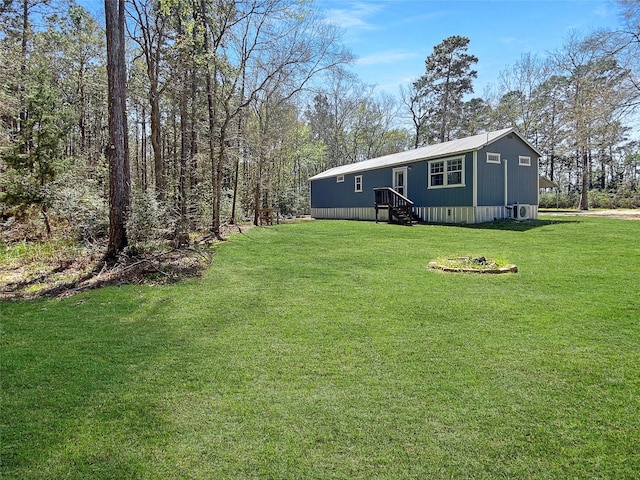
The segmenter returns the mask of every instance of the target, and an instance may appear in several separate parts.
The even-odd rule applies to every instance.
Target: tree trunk
[[[237,153],[235,158],[234,167],[233,189],[233,193],[231,215],[229,222],[232,225],[236,223],[236,214],[237,202],[238,184],[240,156],[244,157],[244,153],[241,140],[242,130],[243,116],[240,114],[237,121],[237,130],[236,137]],[[244,100],[245,86],[245,73],[243,70],[240,98]]]
[[[109,166],[109,196],[110,206],[109,215],[110,219],[109,240],[105,259],[114,260],[119,252],[127,246],[126,221],[130,204],[130,178],[127,125],[126,116],[126,74],[124,32],[125,24],[124,20],[125,6],[124,0],[105,0],[105,18],[106,24],[107,58],[109,127],[109,135],[110,139],[106,154]]]
[[[449,106],[449,88],[450,78],[447,74],[446,80],[444,84],[444,98],[442,108],[442,115],[440,129],[440,136],[439,134],[440,143],[443,143],[448,140],[447,127],[447,118]]]
[[[588,201],[589,182],[590,176],[589,161],[589,157],[586,149],[584,149],[582,153],[582,176],[581,187],[580,206],[580,210],[589,210]]]
[[[151,141],[154,158],[155,180],[156,198],[160,201],[164,202],[167,198],[165,174],[165,170],[162,156],[161,133],[161,118],[159,100],[160,94],[159,94],[157,82],[151,81],[151,84],[149,97],[151,109],[151,113],[150,118],[151,122]]]
[[[191,92],[190,96],[191,102],[190,125],[191,129],[190,134],[190,150],[191,160],[189,185],[192,192],[199,183],[198,174],[197,162],[198,148],[198,132],[197,119],[199,115],[199,104],[197,100],[198,96],[198,84],[200,75],[200,71],[196,64],[191,67]],[[197,37],[198,28],[193,28],[193,42],[196,46],[198,41]],[[194,21],[198,19],[194,12]],[[196,219],[191,218],[192,222]]]
[[[180,212],[180,220],[179,233],[177,237],[177,243],[180,245],[188,243],[188,230],[189,228],[187,216],[187,186],[188,148],[187,103],[186,94],[186,90],[179,93],[181,97],[179,101],[180,103],[180,152],[178,197]]]
[[[238,185],[239,169],[240,157],[239,159],[240,152],[238,152],[238,155],[236,155],[234,167],[233,190],[232,206],[231,215],[229,222],[232,225],[236,224],[236,215],[237,201]]]
[[[21,77],[20,94],[20,121],[18,122],[18,126],[20,133],[25,126],[27,118],[27,112],[24,81],[26,81],[27,65],[27,56],[29,27],[29,19],[28,2],[27,0],[23,0],[22,25],[21,52],[20,79]],[[20,147],[22,154],[27,153],[28,148],[26,143]]]
[[[213,213],[212,232],[218,240],[225,240],[220,231],[221,223],[221,207],[222,187],[224,160],[226,153],[226,134],[228,126],[228,118],[221,126],[219,141],[219,145],[217,157],[217,164],[215,170],[215,180],[214,190],[215,194],[213,200],[214,204]]]
[[[221,223],[220,218],[222,173],[225,151],[225,133],[230,119],[228,117],[224,124],[220,126],[219,137],[216,131],[217,109],[216,101],[217,95],[216,68],[218,67],[214,61],[214,71],[212,73],[208,62],[205,67],[208,120],[209,157],[211,168],[212,207],[211,230],[215,237],[220,240],[225,240],[222,236],[220,230]],[[208,24],[205,23],[203,42],[204,49],[207,54],[213,53],[209,38]],[[206,11],[204,0],[201,3],[202,12]],[[216,137],[218,137],[218,149],[216,149]]]
[[[86,153],[86,123],[85,114],[86,104],[84,84],[83,73],[83,68],[81,67],[79,71],[78,89],[79,93],[79,101],[80,105],[79,107],[78,124],[80,132],[80,154],[84,157]]]
[[[261,188],[262,164],[262,154],[260,154],[258,161],[258,170],[256,176],[255,182],[254,197],[254,221],[253,223],[256,227],[260,225],[259,211],[260,207]]]
[[[46,205],[42,205],[41,207],[41,211],[43,218],[43,219],[45,226],[47,240],[48,239],[52,238],[51,237],[52,232],[50,222]]]
[[[216,199],[219,194],[216,188],[217,183],[216,178],[215,139],[215,123],[216,113],[215,108],[212,76],[210,70],[208,63],[205,69],[206,77],[207,102],[208,120],[208,127],[209,157],[211,169],[212,206],[212,220],[211,229],[215,235],[217,226],[219,227],[219,220],[216,220],[217,211],[215,206],[216,204]],[[205,43],[206,47],[204,48],[208,48],[208,44]]]
[[[146,124],[146,108],[144,104],[142,104],[141,121],[141,128],[142,132],[141,145],[142,171],[142,175],[141,179],[143,192],[146,193],[148,188],[147,183],[147,147]]]

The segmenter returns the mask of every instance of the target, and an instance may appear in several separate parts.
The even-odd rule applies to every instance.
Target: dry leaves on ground
[[[211,265],[215,252],[207,247],[216,240],[212,235],[202,235],[192,240],[191,245],[158,252],[141,253],[130,250],[121,254],[115,263],[109,264],[102,259],[106,246],[99,243],[88,248],[54,256],[47,260],[39,259],[36,264],[23,261],[0,265],[0,300],[20,300],[47,297],[63,298],[85,291],[109,285],[138,284],[162,284],[175,282],[185,278],[198,276]],[[241,227],[231,226],[222,229],[223,236],[236,232],[242,233],[253,226],[243,224]]]

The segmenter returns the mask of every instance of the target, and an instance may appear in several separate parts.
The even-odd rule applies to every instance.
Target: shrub
[[[614,202],[612,196],[609,192],[598,190],[590,190],[588,194],[589,208],[604,208],[608,209],[615,208]]]
[[[540,195],[539,200],[539,208],[551,208],[572,209],[577,208],[579,201],[579,196],[575,193],[568,194],[563,192],[557,194],[555,192],[551,193],[545,193]]]
[[[133,245],[141,246],[145,244],[151,244],[160,241],[166,236],[168,232],[173,233],[175,222],[164,207],[157,201],[153,193],[140,191],[134,191],[132,193],[130,214],[126,224],[128,240]]]
[[[634,196],[617,196],[615,199],[616,206],[619,208],[640,208],[640,195],[636,195]]]
[[[69,227],[79,239],[85,242],[94,241],[108,233],[109,223],[108,203],[96,183],[90,180],[82,182],[76,182],[69,185],[60,185],[56,194],[53,198],[52,207],[59,217],[67,220]]]

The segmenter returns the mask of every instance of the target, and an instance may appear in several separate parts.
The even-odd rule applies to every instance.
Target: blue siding
[[[477,177],[478,193],[477,197],[478,205],[484,206],[497,205],[504,205],[504,166],[502,162],[499,164],[487,163],[486,158],[487,149],[481,149],[477,155],[477,163],[478,173]],[[489,146],[488,151],[495,153],[497,152]]]
[[[381,187],[391,187],[393,182],[393,169],[408,166],[407,175],[407,194],[417,207],[438,206],[468,206],[472,204],[473,194],[473,154],[468,152],[465,156],[465,186],[435,189],[428,189],[428,161],[422,161],[358,173],[345,175],[344,182],[338,183],[336,177],[311,181],[311,204],[313,208],[369,207],[374,205],[374,198],[373,189]],[[363,192],[355,192],[355,178],[358,174],[362,176]]]
[[[507,164],[507,204],[513,204],[517,203],[538,205],[538,154],[523,142],[515,134],[511,134],[478,151],[478,205],[504,205],[504,173],[505,169],[504,160]],[[486,163],[487,152],[501,153],[501,164]],[[531,166],[519,166],[519,156],[529,156],[531,160]]]
[[[344,182],[337,182],[336,177],[316,180],[311,183],[311,204],[313,208],[367,207],[372,207],[374,204],[374,188],[381,186],[378,179],[382,176],[382,172],[377,170],[355,174],[344,175]],[[355,192],[355,177],[362,175],[362,192]],[[384,186],[388,186],[391,184],[387,182]]]
[[[429,172],[428,161],[415,162],[411,164],[411,168],[408,173],[408,195],[416,207],[455,206],[471,206],[473,201],[473,154],[470,152],[465,155],[464,163],[465,183],[465,187],[455,187],[431,189],[428,188],[428,178]]]
[[[311,208],[340,208],[373,207],[374,203],[373,188],[393,186],[393,168],[408,167],[406,183],[407,195],[414,203],[415,207],[461,207],[473,205],[474,167],[473,152],[467,152],[464,156],[464,166],[465,186],[434,189],[428,189],[428,161],[424,160],[351,174],[344,175],[344,182],[338,183],[336,177],[313,180],[311,184]],[[507,204],[519,203],[537,205],[538,201],[538,154],[514,134],[510,134],[477,151],[477,206],[504,206],[504,161],[499,164],[487,163],[486,152],[501,153],[501,160],[507,160],[508,182],[508,195]],[[519,166],[518,156],[530,156],[532,166]],[[355,192],[355,176],[362,176],[362,192]],[[451,158],[459,155],[450,155],[442,158]]]

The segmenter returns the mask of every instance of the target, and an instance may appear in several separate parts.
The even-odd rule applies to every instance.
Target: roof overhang
[[[557,183],[553,182],[547,178],[543,176],[539,176],[539,188],[558,188],[559,186]]]
[[[525,139],[513,127],[501,130],[484,133],[465,138],[432,145],[353,163],[332,168],[311,177],[310,181],[350,174],[411,163],[463,154],[479,150],[510,134],[514,134],[540,157],[541,153]]]

